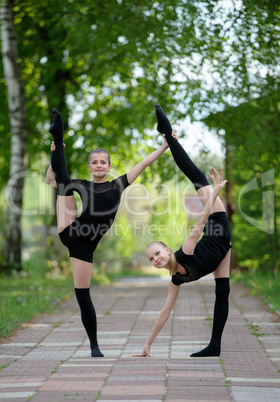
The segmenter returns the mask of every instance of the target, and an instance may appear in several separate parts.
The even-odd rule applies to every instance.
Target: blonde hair
[[[177,268],[177,261],[176,261],[174,253],[172,251],[164,242],[160,241],[154,241],[150,243],[146,246],[145,252],[151,246],[157,244],[164,248],[169,248],[170,252],[171,250],[170,257],[170,271],[171,275],[175,275],[177,271],[176,266]]]

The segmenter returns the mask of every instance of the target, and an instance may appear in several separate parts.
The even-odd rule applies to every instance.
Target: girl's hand
[[[178,138],[175,132],[173,131],[172,130],[172,134],[171,134],[173,138],[176,138],[174,139],[178,140]]]
[[[167,149],[169,146],[165,137],[165,134],[163,134],[164,144],[166,147]]]
[[[54,141],[52,141],[51,146],[51,151],[55,151],[56,148],[55,145]],[[65,147],[66,146],[63,142],[63,147]]]
[[[178,138],[175,132],[173,131],[171,135],[173,135],[171,136],[177,140],[178,140]],[[166,140],[166,134],[163,134],[165,146],[166,144],[169,148],[169,146]]]
[[[141,354],[132,355],[132,357],[151,357],[150,352],[150,346],[146,345],[145,345]]]
[[[220,173],[218,174],[216,170],[212,167],[211,169],[213,176],[209,173],[208,174],[212,180],[214,184],[214,187],[218,189],[220,193],[221,190],[228,181],[229,180],[223,180],[222,175],[222,171],[221,167],[219,170]]]

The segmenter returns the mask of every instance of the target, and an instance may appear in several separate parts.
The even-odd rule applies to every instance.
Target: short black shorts
[[[63,230],[59,235],[61,242],[68,248],[69,252],[69,256],[76,258],[80,260],[92,263],[93,261],[93,254],[100,240],[104,236],[92,232],[90,225],[87,225],[79,226],[79,231],[77,228],[77,220]]]

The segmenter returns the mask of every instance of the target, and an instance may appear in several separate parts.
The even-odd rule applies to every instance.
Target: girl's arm
[[[142,172],[143,172],[145,168],[152,164],[167,148],[168,150],[168,145],[165,138],[164,139],[164,144],[161,145],[158,149],[147,156],[139,163],[135,166],[132,169],[132,170],[127,173],[127,179],[130,185]]]
[[[171,312],[176,300],[180,287],[175,285],[171,282],[170,282],[168,295],[164,306],[160,313],[155,321],[151,331],[144,345],[142,353],[137,355],[133,355],[133,357],[147,357],[145,356],[151,357],[150,353],[150,349],[152,344],[170,316]]]
[[[214,175],[209,174],[214,183],[214,187],[208,200],[198,220],[191,233],[184,243],[182,247],[183,252],[189,255],[193,254],[194,250],[199,239],[202,233],[207,220],[209,216],[212,212],[216,199],[218,195],[224,186],[227,182],[227,180],[223,180],[222,175],[222,171],[221,167],[219,175],[213,167],[211,170]]]

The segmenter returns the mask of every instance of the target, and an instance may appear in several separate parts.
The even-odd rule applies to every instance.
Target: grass
[[[259,332],[259,326],[257,325],[249,324],[248,327],[250,328],[252,335],[255,335],[256,337],[260,337],[264,335],[264,334]]]
[[[273,271],[269,269],[260,268],[256,269],[252,269],[244,271],[234,270],[232,272],[232,279],[238,282],[242,282],[249,290],[252,295],[260,297],[264,303],[271,311],[275,312],[280,316],[280,294],[279,290],[280,286],[280,271],[278,270]]]
[[[0,277],[0,340],[10,335],[13,330],[37,315],[43,312],[51,313],[55,313],[60,303],[73,295],[73,280],[69,278],[58,279],[25,277],[23,278],[18,275],[14,275],[11,277]]]

